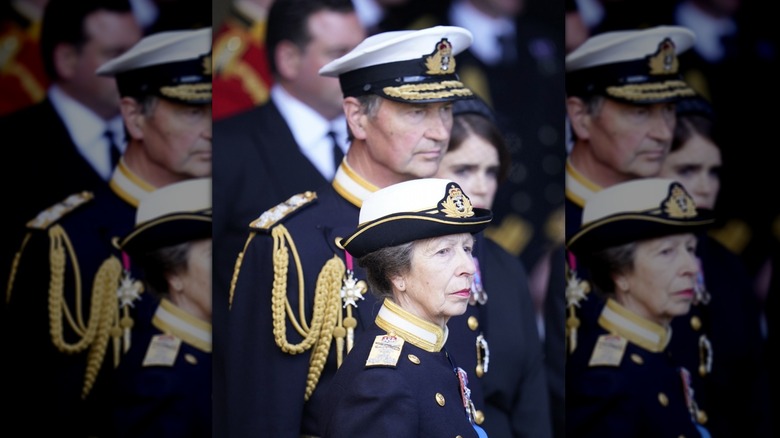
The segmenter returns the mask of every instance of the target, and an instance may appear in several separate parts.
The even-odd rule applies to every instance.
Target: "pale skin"
[[[695,134],[678,149],[668,155],[664,163],[660,176],[674,179],[682,183],[688,193],[692,196],[697,207],[708,209],[714,209],[720,187],[720,174],[722,166],[722,159],[720,149],[710,140],[698,134]]]
[[[173,304],[190,314],[206,322],[211,322],[212,316],[212,290],[211,286],[212,258],[212,239],[203,239],[191,242],[187,257],[187,263],[185,268],[179,271],[168,274],[168,279],[170,298]]]
[[[628,272],[612,275],[616,288],[616,301],[629,310],[646,319],[667,327],[674,317],[686,314],[689,310],[694,297],[694,287],[699,267],[695,254],[697,239],[692,233],[683,233],[637,242],[633,269]]]
[[[453,122],[451,102],[423,103],[417,104],[397,102],[382,98],[375,114],[366,114],[362,109],[359,101],[353,97],[346,97],[342,106],[354,138],[347,155],[348,164],[362,176],[378,187],[382,187],[416,178],[431,177],[435,174],[447,149]]]
[[[103,10],[99,10],[87,16],[84,21],[84,31],[87,37],[86,42],[79,47],[62,43],[56,47],[53,54],[55,67],[60,78],[55,82],[66,94],[83,104],[106,121],[119,114],[119,92],[114,78],[98,76],[94,72],[103,64],[125,52],[142,38],[142,30],[131,12],[121,13]]]
[[[577,137],[570,155],[571,163],[576,169],[590,180],[603,187],[607,187],[637,178],[654,177],[660,173],[663,162],[670,148],[676,121],[675,107],[674,103],[663,103],[644,105],[634,105],[623,103],[610,99],[604,99],[600,107],[591,113],[583,100],[577,97],[568,97],[567,102],[567,113],[573,129]]]
[[[405,310],[444,329],[450,317],[463,314],[467,310],[471,281],[476,269],[472,257],[474,238],[470,233],[462,233],[422,240],[415,243],[411,259],[411,268],[408,273],[392,278],[394,301]]]
[[[125,97],[121,101],[121,107],[126,127],[130,136],[127,149],[123,158],[129,168],[150,183],[158,187],[191,178],[211,176],[212,129],[210,104],[198,105],[187,105],[158,97],[151,108],[144,112],[141,104],[133,98]]]
[[[355,13],[344,13],[332,11],[319,11],[308,18],[308,27],[311,39],[304,48],[300,48],[290,41],[281,41],[274,54],[278,72],[276,80],[291,95],[313,109],[326,119],[331,120],[341,115],[343,96],[338,78],[321,76],[318,72],[326,64],[348,53],[366,38],[365,31]]]
[[[498,152],[492,144],[471,132],[468,137],[464,140],[456,150],[447,152],[444,156],[435,177],[449,179],[458,183],[469,198],[474,207],[490,209],[493,203],[498,186],[498,174],[500,165]]]

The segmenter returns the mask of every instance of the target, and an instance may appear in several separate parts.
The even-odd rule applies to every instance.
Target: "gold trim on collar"
[[[110,187],[118,196],[129,204],[137,208],[140,204],[140,200],[148,194],[155,190],[155,187],[144,180],[128,168],[123,158],[121,158],[118,165],[115,169],[109,183]]]
[[[447,338],[448,331],[428,321],[422,319],[405,310],[390,300],[386,298],[381,307],[375,321],[378,326],[389,333],[391,332],[402,338],[406,341],[426,351],[433,352],[441,351]]]
[[[602,189],[602,187],[591,181],[581,173],[575,169],[569,157],[567,159],[565,169],[565,185],[566,197],[579,206],[584,207],[586,201],[596,193]]]
[[[627,309],[614,300],[610,298],[607,302],[602,311],[598,321],[600,326],[612,333],[619,335],[625,338],[644,349],[655,353],[664,351],[671,338],[671,328],[664,327],[641,317]]]
[[[207,353],[211,353],[212,349],[212,327],[210,323],[197,318],[178,307],[167,299],[163,298],[154,315],[152,322],[155,327],[166,333],[177,337],[196,348]]]
[[[349,165],[345,158],[338,168],[332,182],[333,187],[336,192],[358,208],[362,207],[362,202],[372,193],[380,189],[362,177]]]

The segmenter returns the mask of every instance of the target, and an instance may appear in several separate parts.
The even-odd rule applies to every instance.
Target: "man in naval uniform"
[[[370,36],[349,53],[322,67],[320,74],[339,78],[344,97],[344,109],[352,143],[331,184],[301,193],[263,213],[249,225],[244,250],[239,254],[233,275],[227,319],[227,344],[222,352],[215,351],[214,406],[224,406],[227,430],[219,430],[221,436],[237,437],[252,436],[294,437],[319,436],[324,390],[355,341],[372,322],[380,306],[366,291],[365,276],[352,257],[336,244],[337,238],[346,236],[356,226],[362,200],[375,190],[395,183],[434,175],[447,146],[452,124],[452,101],[473,96],[456,75],[456,57],[471,44],[471,33],[459,27],[436,27],[413,31],[391,32]],[[451,331],[447,347],[470,375],[487,366],[487,346],[477,338],[480,333],[479,306],[470,306],[469,313],[450,322]],[[472,393],[478,423],[484,421],[482,393],[476,377]],[[215,324],[214,331],[225,329]]]
[[[692,47],[694,36],[690,30],[676,26],[661,26],[649,29],[609,32],[592,36],[566,57],[567,116],[570,124],[573,141],[566,165],[565,229],[567,238],[576,233],[580,227],[583,205],[595,192],[618,183],[638,178],[657,176],[671,144],[675,121],[674,102],[695,92],[681,79],[677,55]],[[590,292],[587,283],[580,280],[587,275],[576,263],[576,258],[567,253],[567,347],[570,351],[576,348],[577,325],[595,321],[603,301]]]
[[[30,434],[72,436],[96,436],[106,429],[105,378],[127,349],[134,318],[151,307],[153,300],[145,299],[129,261],[116,249],[114,240],[132,229],[139,200],[156,188],[190,178],[210,176],[211,134],[211,29],[161,32],[142,39],[126,52],[101,66],[96,73],[115,77],[121,97],[122,116],[129,139],[125,152],[114,170],[108,188],[79,192],[43,211],[27,223],[27,235],[13,265],[7,291],[8,311],[3,332],[7,355],[17,360],[10,361],[3,390],[11,403],[7,421]],[[45,421],[26,422],[29,412],[45,412]]]

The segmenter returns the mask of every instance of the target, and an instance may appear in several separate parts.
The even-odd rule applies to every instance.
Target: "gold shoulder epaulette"
[[[317,199],[316,192],[308,191],[292,196],[287,200],[266,211],[257,219],[250,223],[250,228],[262,230],[267,230],[306,205]]]
[[[94,193],[87,191],[73,194],[69,196],[64,200],[42,211],[33,219],[27,222],[27,227],[33,229],[45,229],[66,215],[80,206],[88,202],[94,198]]]
[[[611,334],[600,335],[589,360],[589,366],[619,366],[625,353],[628,340],[622,336]]]

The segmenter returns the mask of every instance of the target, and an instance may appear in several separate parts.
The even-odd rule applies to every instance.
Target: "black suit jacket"
[[[242,248],[247,237],[250,222],[258,217],[266,210],[284,201],[294,194],[316,189],[328,183],[300,150],[289,127],[274,103],[269,100],[265,105],[213,122],[213,154],[212,158],[213,180],[212,190],[213,208],[213,316],[214,362],[221,361],[223,356],[219,350],[228,340],[221,338],[226,332],[217,328],[226,326],[229,285],[237,255]],[[219,422],[227,417],[227,413],[220,411],[224,406],[215,405],[214,430],[228,430]]]
[[[47,98],[39,103],[0,118],[0,127],[7,156],[0,173],[6,193],[8,207],[3,216],[10,225],[5,228],[11,232],[3,240],[0,263],[0,274],[5,285],[13,254],[18,250],[25,231],[24,224],[33,218],[42,210],[64,199],[71,194],[84,190],[92,190],[98,187],[108,187],[106,183],[79,152],[60,116]]]

